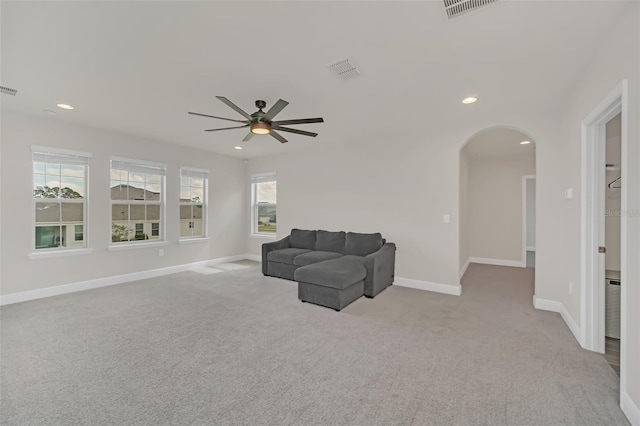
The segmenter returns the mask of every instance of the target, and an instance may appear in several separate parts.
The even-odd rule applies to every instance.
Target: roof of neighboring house
[[[83,222],[83,203],[67,203],[63,202],[59,204],[56,202],[47,202],[47,199],[42,198],[42,202],[38,201],[36,204],[36,223],[56,223],[60,222],[60,210],[59,206],[61,206],[62,214],[62,222]]]
[[[147,190],[131,185],[126,185],[122,184],[111,187],[111,200],[139,200],[156,201],[160,201],[160,193]]]
[[[180,220],[193,219],[202,219],[202,213],[203,209],[199,206],[196,205],[192,206],[184,205],[180,205]]]
[[[135,222],[152,221],[160,221],[160,205],[130,204],[132,205],[124,204],[112,204],[112,220],[130,220]]]

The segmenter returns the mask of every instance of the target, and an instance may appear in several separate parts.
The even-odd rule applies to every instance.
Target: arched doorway
[[[533,267],[535,263],[535,187],[536,159],[535,142],[529,135],[518,129],[507,127],[491,127],[475,134],[461,147],[460,154],[459,198],[460,212],[459,232],[460,276],[461,279],[470,263],[520,267]]]

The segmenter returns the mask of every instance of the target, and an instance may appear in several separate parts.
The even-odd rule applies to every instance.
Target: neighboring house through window
[[[150,240],[161,241],[165,239],[163,234],[164,212],[164,193],[166,169],[166,165],[137,160],[117,158],[111,158],[111,179],[110,183],[112,220],[111,228],[112,232],[111,239],[113,244],[132,243]]]
[[[201,238],[207,237],[207,203],[208,171],[194,168],[183,167],[180,171],[180,239]]]
[[[276,202],[276,173],[266,173],[251,176],[252,202],[252,233],[256,234],[271,235],[275,235],[277,227],[276,222],[277,215]]]
[[[84,232],[86,228],[88,190],[87,183],[90,154],[45,147],[32,146],[33,172],[33,188],[32,192],[34,217],[34,249],[51,251],[87,247],[87,239]]]

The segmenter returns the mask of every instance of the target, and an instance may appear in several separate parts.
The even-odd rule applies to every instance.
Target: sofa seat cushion
[[[380,233],[366,234],[349,232],[346,234],[344,254],[350,255],[363,256],[376,252],[383,246],[383,240]]]
[[[298,268],[293,275],[296,281],[303,282],[339,289],[344,289],[355,283],[364,279],[366,275],[366,270],[363,264],[355,259],[341,257],[336,259],[321,262]]]
[[[345,243],[346,233],[342,231],[336,232],[318,230],[316,236],[315,250],[342,253],[344,253],[344,249]]]
[[[267,260],[270,262],[275,262],[293,265],[293,261],[295,257],[300,255],[312,251],[307,249],[293,248],[284,248],[286,249],[273,250],[267,254]]]
[[[295,228],[291,230],[289,242],[289,247],[295,248],[306,249],[312,250],[315,249],[316,239],[316,230],[301,230]]]
[[[365,257],[361,256],[351,255],[346,255],[342,257],[345,259],[350,259],[354,261],[361,262],[359,263],[364,264],[365,260]]]
[[[334,252],[326,251],[309,251],[311,252],[304,253],[297,256],[293,259],[293,264],[297,266],[304,266],[324,261],[338,258],[343,256],[342,254]]]

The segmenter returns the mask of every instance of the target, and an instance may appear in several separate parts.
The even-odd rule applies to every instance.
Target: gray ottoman
[[[362,262],[348,257],[340,258],[321,262],[298,268],[294,274],[294,278],[298,282],[298,296],[300,300],[331,308],[338,311],[354,301],[364,294],[364,279],[366,275],[366,270]]]

